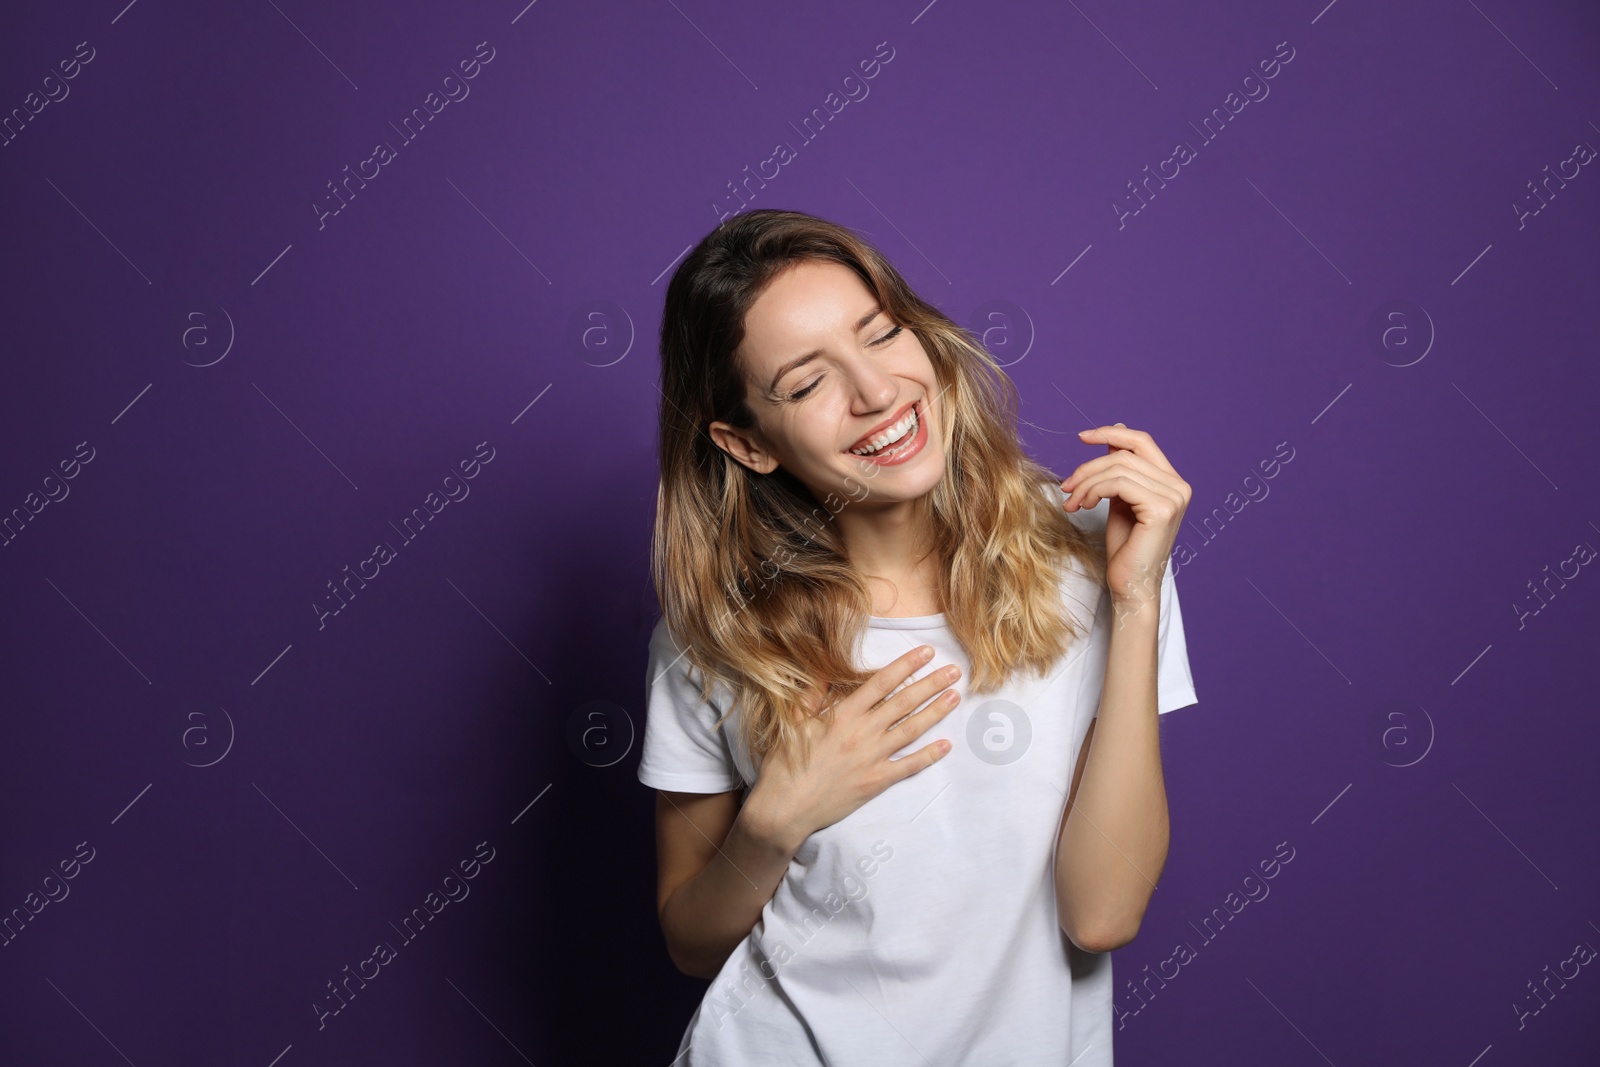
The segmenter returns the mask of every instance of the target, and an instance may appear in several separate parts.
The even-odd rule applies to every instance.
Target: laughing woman
[[[1112,1063],[1113,991],[1110,951],[1133,939],[1165,862],[1169,835],[1157,716],[1196,702],[1169,555],[1191,491],[1147,433],[1115,424],[1083,432],[1082,441],[1106,449],[1061,480],[1025,454],[1016,431],[1016,388],[976,339],[914,293],[880,253],[846,228],[795,211],[753,210],[721,224],[692,251],[668,284],[661,334],[660,483],[651,568],[664,615],[650,638],[646,722],[638,779],[657,790],[658,910],[669,956],[680,971],[712,982],[683,1035],[676,1067],[895,1063],[1107,1066]]]

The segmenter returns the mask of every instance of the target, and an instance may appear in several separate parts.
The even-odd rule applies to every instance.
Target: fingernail
[[[1087,429],[1085,430],[1081,430],[1078,432],[1079,436],[1083,436],[1096,432],[1092,429]]]

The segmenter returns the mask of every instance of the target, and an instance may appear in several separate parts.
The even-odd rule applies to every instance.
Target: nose
[[[868,414],[885,409],[892,405],[901,392],[899,385],[895,377],[864,354],[854,361],[849,372],[854,388],[854,407],[857,414]]]

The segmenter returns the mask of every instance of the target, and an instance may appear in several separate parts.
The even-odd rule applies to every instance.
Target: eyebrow
[[[819,349],[793,359],[781,366],[773,376],[768,389],[769,396],[776,394],[778,382],[786,375],[818,357],[823,353]],[[858,332],[882,313],[882,307],[874,306],[856,322],[854,331]]]

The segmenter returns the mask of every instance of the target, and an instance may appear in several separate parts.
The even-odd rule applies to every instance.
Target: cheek
[[[780,429],[784,442],[792,454],[803,454],[825,463],[831,455],[839,451],[838,443],[842,438],[845,421],[836,410],[819,404],[815,410],[795,413]]]

